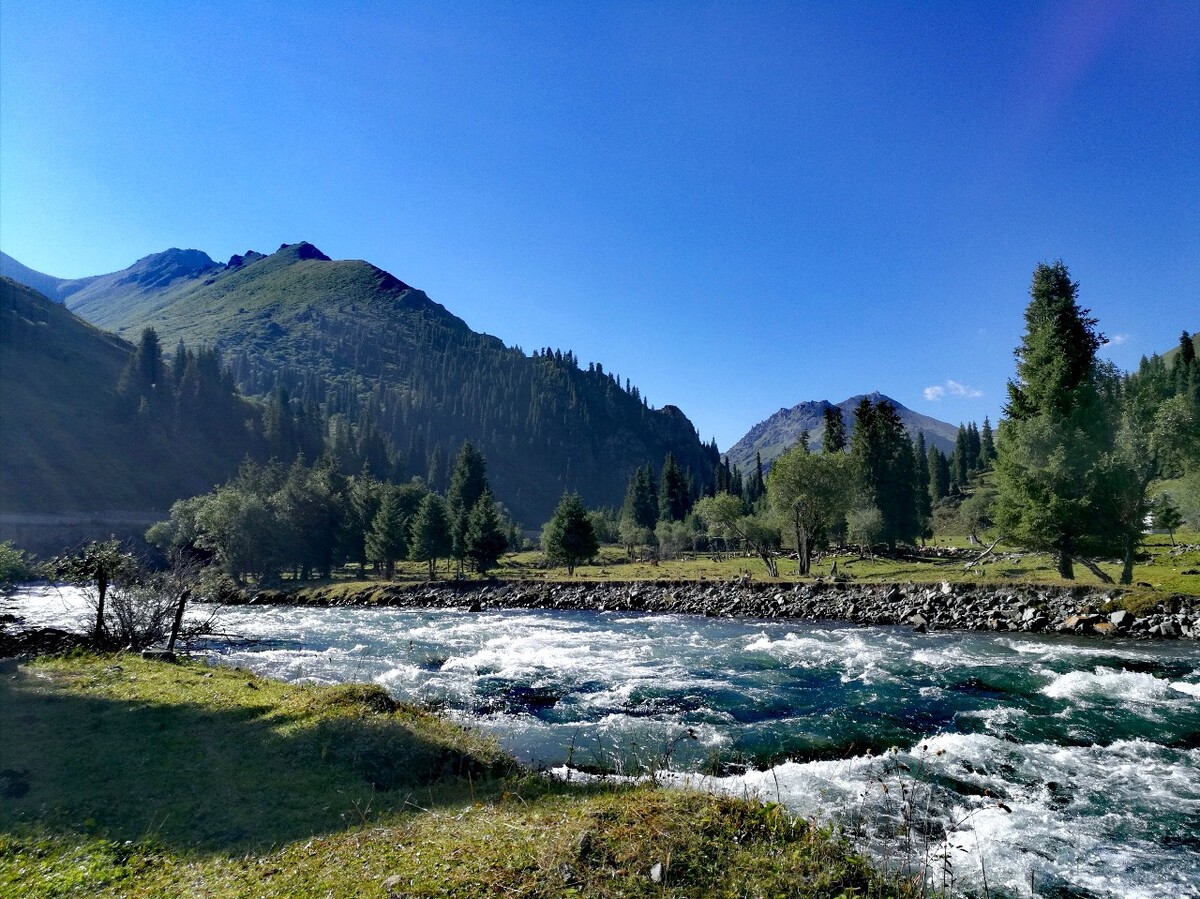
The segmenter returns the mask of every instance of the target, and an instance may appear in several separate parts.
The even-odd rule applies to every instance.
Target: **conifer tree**
[[[456,458],[447,494],[447,509],[450,520],[453,542],[453,555],[461,576],[464,560],[468,557],[466,537],[471,511],[489,487],[486,472],[486,460],[470,441],[464,441]]]
[[[593,557],[600,547],[590,519],[578,495],[564,493],[551,520],[544,527],[542,537],[543,550],[551,561],[562,563],[567,567],[568,576],[572,576],[576,565]]]
[[[485,490],[471,511],[465,536],[466,554],[473,562],[477,571],[481,574],[486,574],[497,562],[507,548],[507,539],[504,533],[499,514],[490,490]]]
[[[444,501],[435,493],[430,492],[424,497],[412,525],[409,549],[409,558],[414,561],[424,561],[428,563],[429,579],[436,579],[436,567],[437,559],[448,557],[453,545],[449,522]]]
[[[919,430],[914,450],[913,464],[916,480],[914,486],[917,506],[918,522],[921,535],[924,536],[928,530],[932,515],[931,478],[924,432]]]
[[[981,468],[987,470],[991,468],[994,462],[996,455],[993,433],[989,418],[985,415],[980,433],[980,460]]]
[[[855,411],[855,428],[851,438],[850,448],[873,500],[883,517],[883,538],[893,550],[898,542],[915,540],[919,533],[916,499],[914,492],[915,476],[912,446],[895,407],[884,399],[875,405],[865,396]]]
[[[378,510],[372,521],[365,542],[365,554],[368,561],[383,563],[385,570],[385,575],[389,580],[393,579],[395,571],[395,562],[406,557],[408,550],[405,517],[396,488],[389,487],[383,490]]]
[[[997,436],[997,499],[994,518],[1006,536],[1021,544],[1055,553],[1059,575],[1069,579],[1074,577],[1073,560],[1096,534],[1098,524],[1094,511],[1103,501],[1095,492],[1096,480],[1091,476],[1100,457],[1108,448],[1113,430],[1096,384],[1096,352],[1105,340],[1096,329],[1096,320],[1077,304],[1078,283],[1072,281],[1062,261],[1040,265],[1034,270],[1021,344],[1016,348],[1016,377],[1008,382],[1009,397]]]
[[[824,411],[823,451],[827,453],[844,452],[847,445],[844,417],[840,408],[835,406],[829,406]]]
[[[660,478],[658,520],[681,521],[686,515],[691,506],[691,493],[685,476],[676,463],[673,453],[668,452],[665,458]]]

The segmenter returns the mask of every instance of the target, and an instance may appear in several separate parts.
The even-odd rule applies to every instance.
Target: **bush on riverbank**
[[[39,897],[78,896],[441,896],[488,897],[508,893],[526,896],[904,896],[906,887],[877,878],[868,865],[821,829],[791,818],[775,806],[653,787],[581,786],[551,781],[517,769],[490,740],[425,711],[396,703],[375,686],[297,687],[264,680],[243,670],[151,663],[135,657],[78,654],[20,665],[5,663],[0,689],[0,894]]]

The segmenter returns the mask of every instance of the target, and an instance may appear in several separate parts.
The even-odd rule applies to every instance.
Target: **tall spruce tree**
[[[847,442],[844,418],[841,409],[836,406],[829,406],[824,411],[823,451],[826,453],[845,452]]]
[[[1097,387],[1096,353],[1104,341],[1088,311],[1077,303],[1078,284],[1072,281],[1065,265],[1061,262],[1039,264],[1033,274],[1022,342],[1016,349],[1016,377],[1008,382],[1008,398],[997,436],[996,482],[998,493],[994,518],[1006,537],[1020,544],[1054,553],[1059,574],[1068,580],[1074,576],[1073,559],[1088,548],[1099,527],[1094,510],[1102,504],[1093,475],[1099,460],[1110,444],[1113,428]]]
[[[408,552],[407,525],[397,488],[389,486],[385,488],[378,508],[365,539],[365,553],[367,560],[383,564],[386,578],[390,580],[394,578],[396,561],[404,559]]]
[[[428,563],[429,579],[436,579],[436,564],[438,559],[447,557],[452,550],[453,544],[450,525],[444,502],[436,493],[428,493],[422,501],[412,525],[409,549],[409,558],[414,561],[424,561]]]
[[[550,560],[567,566],[568,576],[572,575],[577,565],[593,557],[599,549],[599,542],[588,514],[577,494],[564,494],[558,505],[552,518],[544,527],[542,535],[543,551]]]
[[[993,432],[989,419],[985,415],[980,433],[980,464],[982,469],[987,470],[992,468],[996,455]]]
[[[496,505],[489,490],[485,490],[470,512],[465,539],[467,557],[471,559],[480,574],[485,574],[494,567],[507,547],[507,542]]]
[[[932,517],[931,476],[928,461],[928,452],[924,432],[918,431],[917,439],[914,449],[914,457],[913,461],[916,480],[914,486],[916,498],[919,530],[922,538],[928,533]]]
[[[466,536],[471,512],[477,502],[489,488],[484,457],[471,441],[464,441],[457,455],[451,475],[447,496],[447,509],[450,521],[453,544],[452,553],[461,576],[464,562],[468,556]]]
[[[894,406],[885,399],[874,405],[869,398],[864,398],[855,409],[855,428],[851,437],[850,450],[858,465],[863,480],[883,518],[882,538],[893,550],[898,542],[913,542],[920,532],[914,491],[915,477],[912,445]]]
[[[659,481],[659,499],[658,520],[681,521],[686,515],[691,506],[691,491],[685,474],[676,463],[673,453],[668,452],[665,458]]]

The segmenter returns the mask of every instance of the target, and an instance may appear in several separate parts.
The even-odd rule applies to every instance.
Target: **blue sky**
[[[1124,369],[1200,327],[1200,5],[1194,2],[962,3],[289,3],[285,4],[55,3],[6,1],[0,11],[0,247],[33,268],[62,277],[104,273],[171,246],[200,248],[217,258],[305,239],[335,258],[365,258],[424,290],[474,327],[526,348],[560,346],[633,380],[654,405],[677,404],[723,449],[779,407],[881,389],[914,409],[954,423],[999,414],[1034,266],[1063,258],[1112,344],[1104,352]]]

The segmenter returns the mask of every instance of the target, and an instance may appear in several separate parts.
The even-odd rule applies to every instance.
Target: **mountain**
[[[198,372],[181,422],[162,384],[162,398],[143,398],[123,387],[122,380],[134,352],[132,345],[81,320],[62,305],[9,278],[0,278],[0,513],[26,513],[166,510],[176,498],[206,491],[232,475],[247,452],[261,455],[263,448],[245,424],[258,416],[258,410],[226,389],[206,389]]]
[[[530,355],[491,336],[475,332],[440,304],[382,269],[361,260],[332,260],[309,242],[285,245],[270,255],[247,251],[221,266],[199,251],[171,250],[145,258],[127,270],[58,287],[66,305],[92,323],[135,339],[145,327],[154,327],[167,351],[178,341],[217,348],[240,388],[248,395],[270,396],[338,428],[347,423],[360,433],[380,431],[401,454],[405,474],[444,479],[459,445],[468,438],[485,454],[496,495],[528,526],[547,520],[563,490],[578,491],[588,505],[620,505],[628,478],[640,464],[660,465],[669,451],[700,485],[712,479],[716,447],[703,445],[690,421],[677,407],[649,408],[635,388],[626,389],[599,365],[581,369],[572,352],[540,350]]]
[[[730,465],[737,464],[744,472],[751,470],[755,463],[756,453],[760,453],[765,468],[787,448],[795,444],[804,430],[809,430],[810,448],[819,452],[823,443],[825,410],[835,405],[825,400],[802,402],[791,408],[782,408],[775,414],[751,428],[726,454]],[[874,403],[885,400],[894,406],[906,428],[914,438],[918,431],[923,431],[928,444],[936,446],[947,454],[953,451],[958,427],[910,410],[897,401],[877,392],[866,395],[856,395],[836,404],[842,412],[848,439],[854,428],[854,408],[866,397]]]
[[[192,278],[222,268],[202,251],[171,249],[144,257],[126,269],[114,273],[75,279],[62,279],[29,269],[11,256],[0,252],[0,274],[32,288],[47,297],[62,303],[82,317],[101,327],[110,328],[110,319],[120,305],[133,306],[158,294],[180,280]]]
[[[62,286],[70,282],[34,270],[29,268],[4,252],[0,251],[0,276],[9,278],[22,285],[29,287],[48,298],[61,302],[63,301]]]

